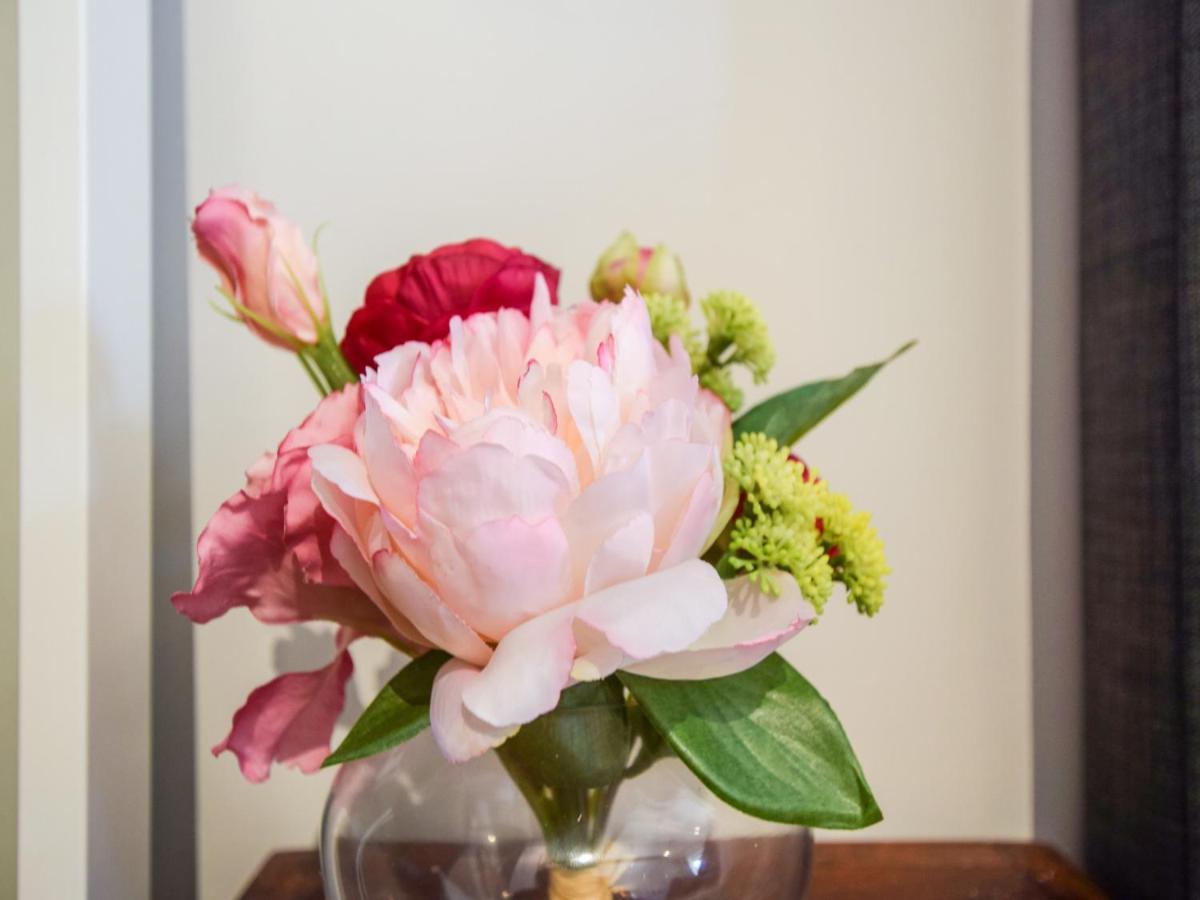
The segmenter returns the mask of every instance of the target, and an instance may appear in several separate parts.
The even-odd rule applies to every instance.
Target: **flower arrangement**
[[[868,382],[888,360],[789,390],[742,412],[744,379],[763,384],[775,360],[768,329],[754,303],[735,291],[708,292],[693,305],[680,260],[665,247],[643,248],[626,233],[600,258],[590,282],[591,299],[568,307],[558,304],[559,271],[536,257],[482,238],[440,248],[376,277],[337,342],[316,254],[269,202],[239,187],[214,191],[196,210],[193,228],[200,256],[217,270],[226,313],[269,344],[294,353],[323,397],[305,419],[247,471],[245,486],[220,507],[198,540],[199,576],[192,591],[172,597],[177,610],[200,624],[241,606],[267,625],[325,620],[338,626],[333,660],[316,671],[284,673],[251,693],[214,753],[234,753],[247,780],[262,781],[276,762],[307,772],[388,750],[428,728],[446,760],[458,764],[494,749],[529,801],[551,847],[569,856],[580,822],[597,811],[543,787],[575,777],[594,788],[597,769],[611,768],[614,784],[635,757],[674,752],[721,800],[759,818],[827,828],[861,828],[882,817],[838,719],[812,686],[775,651],[820,617],[837,584],[860,613],[873,617],[883,605],[887,564],[870,519],[791,450],[798,440]],[[333,753],[329,744],[353,667],[349,647],[365,638],[385,641],[410,660],[377,696]],[[583,704],[607,704],[616,730],[577,734],[556,713]]]

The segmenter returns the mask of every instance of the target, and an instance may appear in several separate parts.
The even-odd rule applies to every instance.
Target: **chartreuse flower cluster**
[[[775,353],[768,334],[766,324],[756,306],[745,295],[732,291],[718,291],[705,296],[700,303],[706,326],[703,336],[691,321],[686,301],[677,295],[650,293],[645,295],[654,335],[666,346],[673,334],[679,336],[702,386],[716,394],[734,412],[743,404],[744,394],[734,381],[732,367],[741,366],[748,370],[756,384],[764,383],[775,361]]]
[[[740,513],[722,538],[718,569],[727,576],[746,574],[766,593],[779,594],[772,573],[776,569],[794,575],[806,599],[821,613],[836,581],[846,586],[848,597],[862,613],[872,617],[882,606],[888,568],[881,543],[867,513],[855,510],[845,495],[832,492],[815,471],[793,457],[773,439],[759,432],[742,434],[725,460],[725,473],[743,494]]]

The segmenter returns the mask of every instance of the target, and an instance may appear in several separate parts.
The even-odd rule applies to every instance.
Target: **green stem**
[[[348,384],[359,381],[357,375],[347,362],[340,349],[331,329],[327,327],[319,331],[317,343],[302,351],[324,376],[330,392],[340,390]]]
[[[528,803],[544,835],[549,859],[558,868],[577,869],[594,865],[599,858],[611,808],[624,775],[631,752],[633,738],[621,684],[614,679],[577,685],[564,692],[558,708],[530,723],[496,750],[498,757]]]
[[[305,371],[323,398],[330,393],[329,389],[322,381],[307,354],[307,350],[303,349],[297,352],[297,357]]]

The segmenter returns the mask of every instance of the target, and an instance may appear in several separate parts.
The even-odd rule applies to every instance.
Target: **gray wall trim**
[[[154,524],[152,580],[153,692],[152,895],[157,898],[192,900],[197,892],[193,639],[191,622],[176,613],[168,601],[172,593],[191,585],[193,550],[191,515],[189,313],[187,294],[188,252],[185,137],[184,24],[182,0],[156,0],[152,5],[153,237],[153,441],[152,520]]]
[[[1079,231],[1077,5],[1075,0],[1035,0],[1032,10],[1031,73],[1032,294],[1031,445],[1031,521],[1035,835],[1080,862],[1083,851],[1083,628],[1081,570],[1081,463],[1079,425],[1078,243]]]

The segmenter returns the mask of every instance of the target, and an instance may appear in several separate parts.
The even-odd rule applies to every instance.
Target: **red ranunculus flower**
[[[510,307],[529,312],[536,274],[541,273],[549,286],[552,302],[557,303],[558,270],[533,256],[482,238],[437,248],[427,255],[416,255],[400,268],[379,274],[367,288],[364,304],[352,315],[340,347],[350,365],[361,375],[377,355],[408,341],[432,342],[447,336],[451,318]]]

